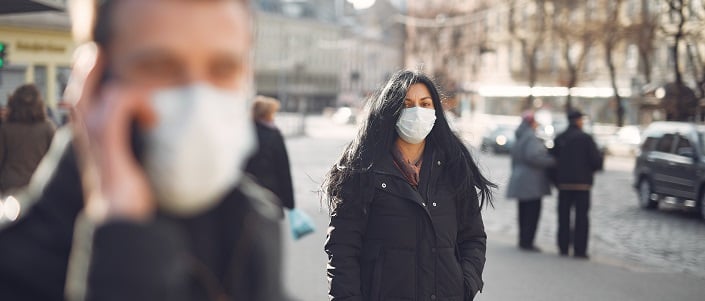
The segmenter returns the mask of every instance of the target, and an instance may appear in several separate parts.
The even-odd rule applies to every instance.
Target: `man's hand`
[[[156,122],[156,116],[148,103],[146,92],[114,79],[100,82],[105,73],[107,64],[104,53],[94,45],[85,45],[77,50],[77,58],[67,90],[67,99],[74,102],[72,113],[72,123],[75,137],[74,142],[79,161],[87,215],[98,223],[113,219],[121,219],[144,221],[151,217],[155,206],[152,193],[147,178],[132,151],[130,143],[130,127],[134,120],[142,128],[148,128]]]

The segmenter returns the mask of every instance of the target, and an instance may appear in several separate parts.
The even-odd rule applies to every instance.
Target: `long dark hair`
[[[8,103],[8,111],[7,122],[26,123],[37,123],[47,120],[46,108],[41,96],[41,94],[37,87],[33,84],[26,84],[17,88],[10,97]]]
[[[457,183],[452,187],[458,187],[458,195],[476,194],[475,188],[479,191],[481,207],[492,203],[492,195],[491,190],[497,186],[482,175],[477,164],[464,144],[451,130],[445,117],[438,88],[430,78],[421,72],[407,70],[403,70],[394,74],[389,80],[367,99],[366,109],[369,113],[352,142],[345,149],[335,165],[331,168],[326,176],[322,185],[322,192],[329,209],[332,213],[342,202],[342,187],[355,176],[363,175],[369,171],[378,160],[387,154],[392,147],[398,137],[395,126],[403,108],[407,90],[414,84],[421,83],[427,87],[431,95],[436,114],[436,123],[425,141],[446,153],[451,177]],[[361,191],[370,191],[367,181],[362,176],[358,184]],[[363,208],[368,207],[365,203]]]

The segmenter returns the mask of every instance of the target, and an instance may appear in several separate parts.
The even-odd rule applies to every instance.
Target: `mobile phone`
[[[137,162],[141,165],[143,164],[143,156],[145,145],[144,140],[144,136],[137,121],[133,119],[130,124],[130,144],[131,150]],[[100,79],[100,86],[104,85],[110,81],[116,78],[114,74],[110,68],[106,68],[102,75]]]
[[[130,138],[130,143],[132,152],[137,162],[141,165],[143,165],[144,153],[145,147],[145,143],[144,136],[141,129],[136,120],[131,121]]]

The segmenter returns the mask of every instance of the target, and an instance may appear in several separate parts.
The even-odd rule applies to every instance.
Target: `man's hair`
[[[101,47],[106,47],[110,40],[112,35],[112,19],[115,5],[121,0],[70,0],[70,11],[74,38],[79,42],[87,42],[92,41]],[[247,10],[251,9],[251,0],[207,0],[210,1],[231,1],[242,4]],[[205,1],[203,0],[180,0],[183,1]],[[143,0],[147,2],[152,0]]]
[[[28,123],[35,123],[45,121],[47,118],[46,109],[39,90],[35,84],[26,84],[17,88],[9,98],[8,105],[9,113],[7,117],[7,122]]]
[[[252,109],[253,117],[256,120],[262,120],[279,110],[280,106],[280,102],[274,98],[263,96],[256,96]]]

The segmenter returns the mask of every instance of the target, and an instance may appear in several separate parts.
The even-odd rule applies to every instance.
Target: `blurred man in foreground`
[[[81,39],[81,30],[91,29],[86,40],[94,43],[79,48],[66,98],[75,101],[71,134],[64,133],[38,172],[37,181],[47,178],[44,184],[31,183],[29,194],[18,196],[23,203],[36,197],[38,201],[18,221],[0,232],[0,290],[3,300],[233,300],[280,300],[278,276],[279,237],[276,219],[278,208],[265,199],[268,193],[242,176],[244,165],[257,144],[250,117],[249,103],[252,93],[252,15],[248,0],[76,0],[71,3],[74,32]]]

